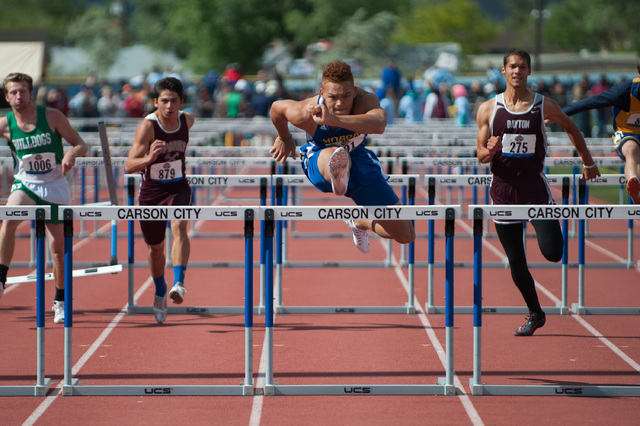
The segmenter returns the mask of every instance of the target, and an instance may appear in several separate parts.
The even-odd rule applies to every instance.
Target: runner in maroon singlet
[[[146,117],[139,125],[125,167],[128,173],[141,172],[143,176],[139,194],[139,205],[144,206],[178,206],[191,204],[191,189],[185,176],[185,153],[189,139],[189,130],[194,122],[193,115],[179,109],[183,106],[184,95],[182,83],[177,78],[167,77],[156,82],[154,102],[157,110]],[[165,263],[165,237],[166,221],[140,221],[141,230],[148,247],[148,259],[151,273],[156,289],[154,299],[154,312],[157,323],[162,323],[167,317],[167,291],[164,277]],[[182,303],[186,291],[184,287],[184,277],[190,253],[190,245],[187,232],[187,221],[171,220],[171,229],[173,240],[171,255],[174,273],[174,284],[168,295],[174,303]]]
[[[505,92],[483,103],[478,110],[477,158],[483,163],[491,163],[493,178],[490,193],[492,204],[554,204],[543,168],[547,150],[544,122],[550,120],[562,127],[577,150],[584,164],[582,174],[585,179],[593,179],[600,175],[599,171],[578,128],[569,117],[564,114],[556,101],[533,92],[527,85],[527,79],[531,72],[531,58],[526,51],[514,49],[505,54],[502,68],[507,84]],[[527,305],[529,312],[528,321],[513,333],[520,336],[529,336],[545,324],[546,318],[539,302],[534,280],[528,268],[523,240],[523,227],[521,221],[495,221],[496,231],[509,261],[512,277]],[[532,220],[532,224],[536,232],[539,248],[547,260],[557,262],[562,259],[563,239],[559,220]]]

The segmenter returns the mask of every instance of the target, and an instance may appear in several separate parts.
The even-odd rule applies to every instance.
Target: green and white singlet
[[[22,131],[18,126],[13,111],[6,115],[10,133],[9,145],[14,159],[14,180],[11,192],[18,190],[23,190],[38,203],[44,202],[52,204],[71,205],[70,187],[63,173],[61,162],[64,154],[62,140],[60,135],[51,130],[46,119],[46,107],[37,105],[37,122],[35,128],[29,132]]]

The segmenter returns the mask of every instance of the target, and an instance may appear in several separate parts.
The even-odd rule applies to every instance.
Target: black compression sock
[[[56,291],[54,299],[56,301],[64,301],[65,299],[65,291],[64,287],[63,289],[56,288]]]
[[[0,282],[2,283],[6,283],[8,270],[9,268],[8,266],[1,264],[0,265]]]

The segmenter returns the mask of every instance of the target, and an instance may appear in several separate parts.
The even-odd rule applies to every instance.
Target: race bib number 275
[[[536,139],[536,134],[504,134],[502,141],[502,155],[508,157],[529,157],[535,155]]]

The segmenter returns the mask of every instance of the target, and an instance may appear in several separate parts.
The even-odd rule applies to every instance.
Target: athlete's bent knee
[[[395,236],[394,239],[397,242],[401,244],[407,244],[411,243],[415,241],[415,232],[412,226],[408,228],[410,229],[404,230]]]

